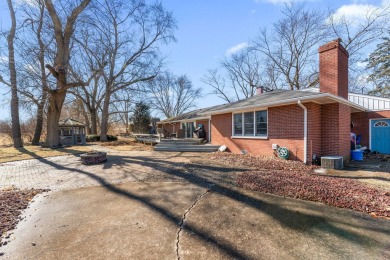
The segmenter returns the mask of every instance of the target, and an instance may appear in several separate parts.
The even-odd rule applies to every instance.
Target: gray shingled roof
[[[255,106],[257,105],[261,106],[261,104],[266,104],[286,100],[297,98],[310,97],[310,96],[315,97],[324,93],[307,92],[303,91],[283,90],[279,89],[280,90],[275,90],[263,93],[259,95],[256,95],[252,97],[227,104],[222,108],[214,108],[206,112],[211,112],[220,110],[240,108],[251,106]]]
[[[216,106],[196,110],[186,113],[182,114],[174,118],[166,119],[161,122],[171,122],[191,119],[202,118],[214,114],[221,112],[248,108],[253,107],[269,106],[267,105],[273,106],[277,104],[280,105],[284,103],[287,104],[296,102],[296,100],[303,99],[307,100],[323,98],[332,99],[337,101],[335,102],[340,102],[346,103],[351,106],[355,107],[359,110],[364,111],[364,108],[346,100],[344,102],[342,98],[326,93],[306,91],[284,90],[279,89],[263,93],[260,95],[256,95],[252,97],[234,102]]]
[[[66,126],[73,127],[71,126],[75,127],[73,126],[81,127],[85,126],[84,124],[76,120],[69,118],[62,120],[59,121],[59,126],[64,127],[68,127]]]
[[[162,123],[167,122],[171,122],[184,120],[201,118],[205,116],[202,114],[212,109],[223,109],[224,106],[228,104],[223,104],[225,105],[220,105],[199,109],[184,113],[175,117],[169,118],[161,121]]]

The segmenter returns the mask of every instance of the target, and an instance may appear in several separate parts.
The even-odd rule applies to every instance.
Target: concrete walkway
[[[50,189],[53,191],[83,187],[102,185],[101,181],[112,184],[139,181],[148,181],[159,180],[162,178],[173,181],[179,179],[166,174],[182,165],[190,160],[183,157],[177,156],[181,153],[173,153],[166,155],[153,152],[143,151],[137,151],[119,152],[102,148],[96,150],[101,150],[108,151],[108,163],[88,166],[81,164],[80,157],[72,155],[19,161],[0,164],[0,190],[6,187],[14,187],[22,189],[38,188],[45,189]],[[153,166],[147,163],[153,159]]]
[[[5,259],[390,259],[390,225],[388,220],[372,218],[368,215],[314,203],[241,190],[234,185],[239,169],[197,162],[189,163],[189,158],[178,154],[136,153],[117,153],[111,152],[108,164],[88,167],[77,164],[77,158],[68,158],[67,162],[58,158],[46,159],[42,162],[29,162],[36,166],[47,167],[45,171],[38,171],[33,167],[24,167],[25,174],[31,179],[36,175],[43,174],[46,185],[54,185],[57,190],[39,195],[25,212],[23,221],[19,224],[7,246],[1,248]],[[9,164],[0,166],[0,173],[6,167],[13,168]],[[63,175],[68,176],[61,182],[56,181]],[[13,185],[18,185],[17,181],[8,181]],[[20,181],[25,176],[20,174]]]

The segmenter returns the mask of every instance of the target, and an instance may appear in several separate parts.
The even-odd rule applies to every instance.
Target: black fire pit
[[[94,152],[90,152],[83,154],[81,154],[81,160],[84,165],[90,165],[102,163],[106,161],[107,161],[107,153],[105,152],[98,152],[92,151]]]

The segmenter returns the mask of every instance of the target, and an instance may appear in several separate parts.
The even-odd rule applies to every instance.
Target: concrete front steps
[[[213,152],[218,151],[219,145],[202,144],[202,139],[161,139],[160,141],[154,148],[155,151],[181,152]]]

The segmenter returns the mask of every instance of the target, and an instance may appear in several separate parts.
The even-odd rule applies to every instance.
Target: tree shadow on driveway
[[[243,191],[234,187],[234,174],[245,169],[197,163],[174,162],[164,158],[163,156],[158,157],[146,156],[126,156],[110,155],[107,162],[102,168],[108,169],[116,165],[130,164],[149,167],[163,172],[169,176],[174,176],[199,187],[212,190],[211,192],[240,203],[244,206],[248,206],[271,217],[285,227],[300,232],[304,232],[310,229],[315,229],[322,233],[329,233],[348,241],[362,245],[374,243],[380,247],[386,249],[388,241],[381,241],[362,232],[356,232],[342,228],[321,215],[318,211],[318,206],[313,203],[311,209],[313,214],[298,211],[286,208],[274,203],[250,195],[251,193]],[[88,171],[64,166],[40,157],[40,161],[58,169],[77,172],[90,178],[96,181],[106,189],[111,192],[129,199],[139,201],[149,208],[162,216],[167,220],[179,227],[183,220],[182,218],[174,216],[174,213],[163,207],[153,203],[147,198],[139,196],[111,184],[102,177]],[[238,250],[235,244],[219,238],[204,231],[202,228],[192,224],[186,223],[183,227],[183,229],[195,235],[198,239],[213,245],[230,257],[241,259],[251,259],[252,256],[242,250]],[[380,220],[370,220],[369,217],[362,220],[367,223],[377,221],[373,227],[366,226],[378,233],[386,234],[390,234],[390,228],[386,221]],[[348,218],[340,224],[348,224]],[[220,178],[220,175],[226,176],[226,179]],[[300,201],[302,204],[307,202]],[[317,214],[313,213],[317,210]]]

